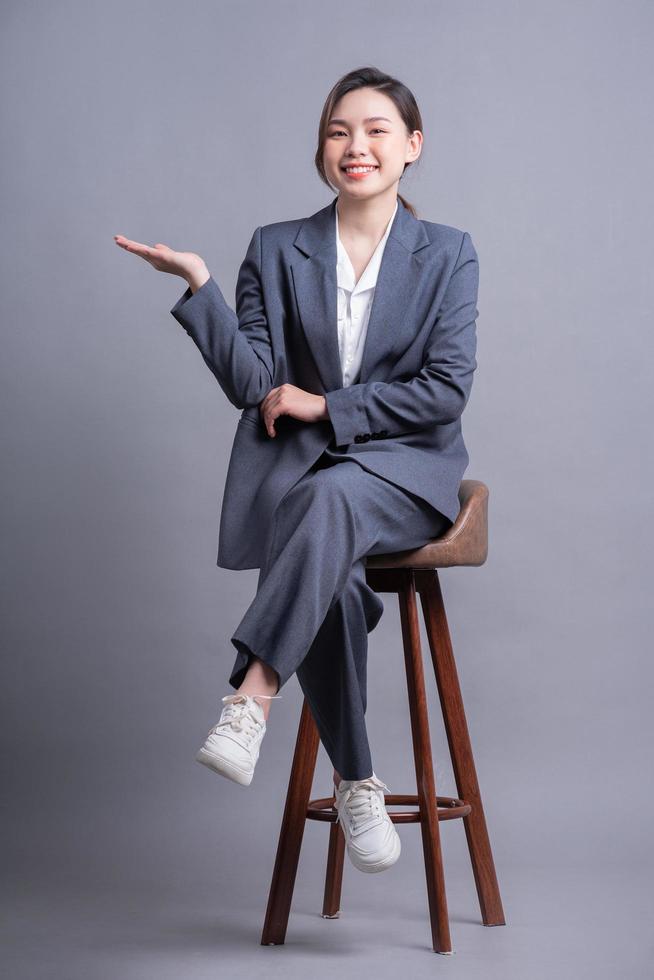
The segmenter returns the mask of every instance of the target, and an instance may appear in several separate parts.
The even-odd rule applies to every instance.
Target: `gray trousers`
[[[368,633],[378,624],[384,609],[382,599],[366,584],[365,559],[368,554],[386,553],[416,547],[445,532],[452,522],[431,505],[394,484],[364,469],[353,457],[328,447],[312,468],[288,491],[278,506],[268,534],[265,563],[260,570],[257,593],[230,640],[238,651],[228,683],[237,689],[242,683],[253,653],[278,673],[280,689],[295,672],[331,762],[343,779],[364,779],[373,773],[366,727]]]

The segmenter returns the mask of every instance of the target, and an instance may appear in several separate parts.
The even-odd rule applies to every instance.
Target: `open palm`
[[[140,256],[158,271],[166,272],[186,279],[204,266],[204,261],[198,254],[190,252],[177,252],[161,242],[151,246],[131,240],[121,235],[115,235],[114,239],[117,245],[127,251]]]

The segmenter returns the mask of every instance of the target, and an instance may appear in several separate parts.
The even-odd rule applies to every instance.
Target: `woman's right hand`
[[[177,252],[161,242],[151,246],[127,239],[121,235],[115,235],[114,240],[118,246],[143,258],[157,270],[182,277],[195,290],[209,278],[209,272],[203,259],[198,254],[190,252]]]

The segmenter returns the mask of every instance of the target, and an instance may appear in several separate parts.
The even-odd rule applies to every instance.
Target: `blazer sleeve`
[[[239,409],[258,405],[272,387],[274,372],[271,339],[265,311],[261,278],[261,226],[254,231],[238,275],[236,289],[236,313],[227,303],[217,283],[212,276],[194,293],[188,287],[170,311],[197,345],[205,362],[216,378],[230,402]]]
[[[477,253],[468,232],[464,232],[457,258],[433,328],[426,344],[424,364],[419,373],[406,381],[374,381],[335,389],[325,395],[328,412],[334,432],[336,445],[345,445],[370,438],[392,438],[411,432],[453,422],[460,416],[469,398],[476,361],[476,326],[479,273]]]

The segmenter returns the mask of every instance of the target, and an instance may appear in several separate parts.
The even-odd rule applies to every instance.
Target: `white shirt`
[[[389,221],[384,234],[359,280],[355,283],[355,273],[349,256],[339,237],[338,210],[335,207],[336,221],[337,271],[338,344],[343,378],[343,386],[347,387],[353,383],[360,369],[365,339],[375,288],[385,246],[398,206],[397,200],[395,209]]]

